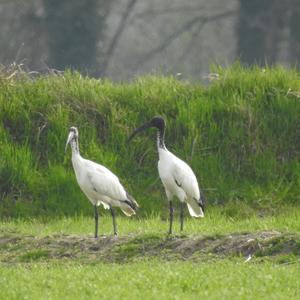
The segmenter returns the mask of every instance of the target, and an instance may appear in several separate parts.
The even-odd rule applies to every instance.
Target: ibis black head
[[[78,129],[76,127],[72,126],[71,128],[70,126],[68,138],[66,143],[65,150],[66,152],[68,144],[72,141],[75,140],[79,139],[78,138]]]
[[[163,137],[165,129],[165,121],[162,117],[158,116],[156,116],[153,118],[148,122],[139,127],[132,133],[128,139],[128,143],[129,142],[133,139],[135,135],[149,128],[154,127],[158,129],[161,136]]]
[[[165,121],[162,117],[158,116],[156,116],[150,121],[151,127],[155,127],[160,130],[166,129],[165,128]]]

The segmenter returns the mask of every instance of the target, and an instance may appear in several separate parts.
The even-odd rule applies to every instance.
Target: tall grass
[[[28,75],[0,76],[0,215],[5,216],[19,216],[51,214],[56,215],[65,214],[90,213],[91,207],[77,186],[70,161],[70,151],[65,154],[64,149],[69,127],[73,125],[79,127],[79,142],[82,155],[108,167],[118,175],[121,181],[140,203],[142,215],[157,211],[166,204],[163,190],[156,170],[157,158],[154,130],[137,137],[129,146],[125,141],[134,128],[158,114],[164,116],[167,121],[166,143],[168,148],[191,165],[208,199],[208,205],[215,206],[233,202],[260,208],[278,207],[284,204],[295,204],[299,202],[300,178],[300,74],[295,70],[286,70],[281,67],[262,69],[255,67],[246,70],[238,64],[228,69],[216,67],[212,71],[219,74],[219,78],[208,85],[180,81],[172,77],[143,76],[129,83],[113,83],[107,80],[98,80],[82,76],[78,73],[66,72],[60,75],[48,75],[32,79]]]

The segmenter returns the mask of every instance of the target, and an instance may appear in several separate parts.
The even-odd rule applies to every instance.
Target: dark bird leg
[[[183,227],[184,215],[184,203],[182,202],[180,202],[180,230],[183,231]]]
[[[99,217],[98,206],[96,205],[94,205],[95,215],[95,238],[99,237],[98,236],[98,221]]]
[[[117,235],[117,227],[115,217],[115,212],[113,208],[112,207],[111,205],[110,207],[111,213],[113,222],[114,234],[116,237]]]
[[[170,218],[169,230],[168,234],[172,234],[172,230],[173,218],[174,209],[173,211],[173,205],[172,201],[169,201]]]

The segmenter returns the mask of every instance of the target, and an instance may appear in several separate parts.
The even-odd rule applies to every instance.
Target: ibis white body
[[[165,148],[160,147],[158,142],[158,155],[159,153],[158,169],[159,175],[165,189],[168,200],[171,201],[175,195],[182,203],[186,202],[187,204],[190,215],[194,217],[204,217],[204,213],[198,203],[200,196],[200,192],[197,180],[195,175],[189,165],[182,160],[177,157]]]
[[[123,202],[126,201],[128,197],[126,192],[124,188],[120,182],[117,176],[105,167],[99,164],[89,160],[82,158],[80,154],[72,151],[72,162],[78,184],[91,203],[98,206],[102,204],[106,210],[111,206],[116,207],[120,207],[123,212],[129,216],[136,213],[127,203]]]
[[[170,217],[169,235],[172,233],[173,215],[173,206],[172,199],[175,195],[180,201],[180,229],[183,230],[184,210],[183,212],[184,203],[187,204],[189,212],[192,217],[204,217],[204,206],[205,198],[199,189],[198,183],[195,175],[189,165],[170,152],[166,147],[164,142],[165,130],[165,122],[162,117],[156,116],[135,130],[130,136],[128,140],[129,142],[138,133],[152,127],[157,128],[157,147],[159,156],[158,167],[159,175],[165,189],[167,197],[169,201]]]
[[[113,207],[118,207],[128,216],[135,214],[138,204],[126,191],[119,181],[118,177],[105,167],[99,164],[81,157],[79,150],[78,135],[78,131],[76,127],[71,127],[67,141],[66,146],[70,143],[72,151],[72,162],[78,184],[82,191],[93,205],[95,210],[95,237],[98,238],[98,207],[101,203],[105,209],[110,209],[113,220],[114,234],[117,235],[117,229]]]

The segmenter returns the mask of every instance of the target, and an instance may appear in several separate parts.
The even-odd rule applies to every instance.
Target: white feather
[[[197,203],[200,197],[200,192],[197,180],[195,175],[190,166],[180,159],[173,154],[165,148],[159,148],[159,156],[158,167],[159,175],[163,184],[165,188],[168,199],[171,200],[172,197],[175,196],[182,202],[187,202],[189,212],[191,216],[196,217],[203,217],[204,213]]]
[[[98,205],[102,204],[105,209],[109,209],[110,205],[120,207],[124,212],[124,203],[121,201],[127,200],[127,196],[126,192],[124,188],[121,184],[117,176],[105,167],[92,161],[82,158],[79,153],[72,153],[72,162],[76,177],[78,183],[81,189],[93,205]],[[131,214],[135,214],[133,210],[131,210]],[[128,211],[125,215],[129,215]]]

